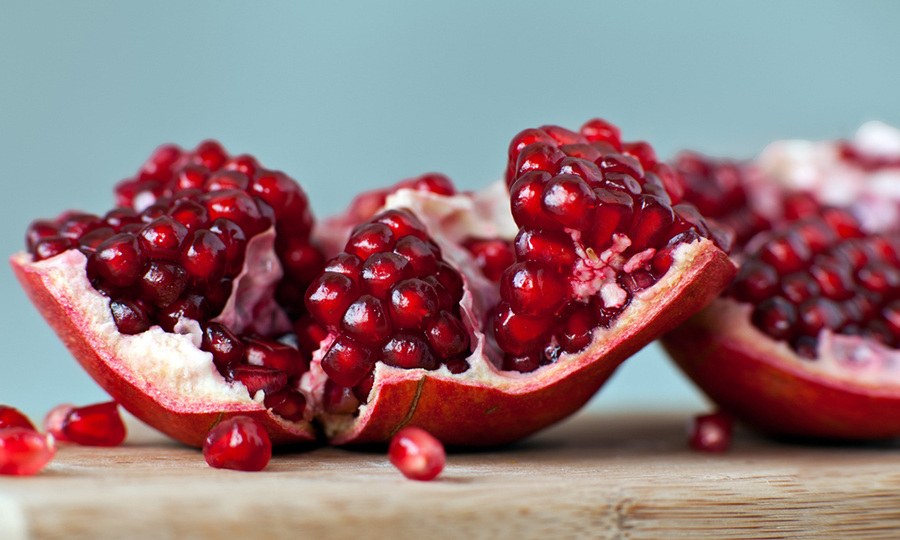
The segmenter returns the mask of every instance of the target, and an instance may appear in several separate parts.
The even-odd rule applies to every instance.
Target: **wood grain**
[[[64,446],[47,470],[32,478],[0,477],[0,537],[4,540],[47,539],[211,539],[215,538],[422,539],[713,538],[717,539],[814,538],[900,538],[900,446],[893,444],[852,446],[800,445],[765,440],[739,430],[732,451],[723,455],[707,455],[687,450],[684,430],[688,414],[650,413],[612,416],[584,413],[525,442],[498,450],[450,454],[447,468],[437,481],[423,483],[406,480],[388,463],[382,452],[318,448],[276,455],[265,472],[245,473],[208,468],[199,451],[181,446],[145,429],[134,429],[127,445],[111,449]]]

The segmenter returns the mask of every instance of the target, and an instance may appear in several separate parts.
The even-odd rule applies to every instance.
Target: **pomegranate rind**
[[[900,380],[896,377],[879,382],[871,373],[854,373],[853,359],[823,357],[817,360],[802,359],[795,354],[786,343],[773,340],[754,327],[750,321],[749,307],[728,299],[718,299],[661,340],[663,346],[678,365],[714,402],[746,424],[768,434],[827,439],[866,440],[882,440],[900,437]]]
[[[651,342],[683,322],[715,298],[734,277],[736,270],[731,260],[709,240],[702,239],[677,248],[671,270],[652,287],[637,294],[631,305],[623,311],[614,326],[605,331],[597,331],[591,346],[577,354],[563,354],[558,361],[527,374],[499,371],[489,361],[475,359],[483,354],[484,340],[469,359],[472,369],[460,375],[451,375],[444,366],[438,371],[404,370],[378,364],[375,371],[375,380],[368,402],[354,419],[325,418],[324,426],[331,443],[338,445],[387,441],[405,426],[421,427],[446,444],[460,446],[489,446],[515,442],[556,422],[580,409],[608,379],[622,362]]]
[[[34,262],[29,254],[22,252],[13,255],[9,260],[13,271],[31,301],[83,368],[114,400],[139,419],[169,436],[188,445],[201,447],[207,432],[225,419],[237,415],[249,416],[264,426],[274,444],[280,444],[315,440],[315,432],[308,422],[287,422],[266,409],[260,400],[252,399],[242,385],[230,385],[215,370],[211,354],[201,351],[190,335],[166,334],[159,326],[134,336],[125,336],[117,332],[108,308],[109,301],[90,287],[84,272],[86,260],[78,250],[70,250],[47,260]],[[161,371],[148,373],[136,368],[145,359],[135,358],[130,344],[138,340],[154,343],[155,349],[143,349],[171,367],[180,359],[189,361],[204,384],[197,384],[196,392],[188,391],[195,381],[188,379],[176,391]],[[176,366],[168,373],[179,377]],[[208,360],[208,369],[202,366]]]

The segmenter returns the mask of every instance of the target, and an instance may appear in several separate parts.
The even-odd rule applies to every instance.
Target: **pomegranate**
[[[689,443],[692,448],[699,451],[714,453],[727,451],[731,445],[733,426],[733,418],[727,413],[720,411],[715,413],[696,416],[688,426]]]
[[[682,203],[677,172],[657,161],[649,144],[621,142],[617,127],[594,119],[578,133],[550,125],[520,133],[510,146],[507,180],[479,192],[459,193],[447,177],[431,173],[359,196],[347,211],[314,227],[303,191],[285,175],[264,170],[250,157],[230,157],[216,143],[205,142],[189,153],[172,146],[161,147],[135,177],[116,186],[118,208],[101,218],[77,212],[31,224],[26,235],[27,252],[12,256],[13,269],[40,310],[95,378],[131,413],[185,443],[199,445],[215,424],[234,415],[247,415],[262,425],[275,444],[313,438],[312,421],[317,421],[332,444],[387,442],[404,426],[420,426],[446,445],[490,445],[516,441],[579,409],[627,357],[710,302],[734,276],[735,268],[725,252],[733,241],[725,229],[704,220],[693,206]]]
[[[265,429],[257,422],[250,417],[241,415],[230,418],[219,424],[208,433],[203,445],[203,453],[207,462],[211,467],[247,471],[258,471],[264,469],[270,460],[272,452],[272,444]]]
[[[443,445],[426,431],[416,427],[407,427],[400,430],[391,440],[388,451],[390,461],[406,478],[424,481],[432,480],[441,473],[445,465],[446,457]]]
[[[9,406],[0,405],[0,429],[10,427],[19,427],[27,429],[35,430],[35,427],[27,417],[17,409]]]
[[[0,431],[0,474],[7,475],[30,476],[38,473],[52,459],[56,452],[53,437],[49,435],[43,435],[32,429],[25,427],[2,427]]]
[[[770,146],[756,162],[747,164],[737,178],[741,189],[765,191],[778,197],[768,202],[767,225],[741,245],[735,254],[742,268],[725,294],[663,339],[665,347],[680,366],[716,403],[739,419],[765,432],[809,437],[851,439],[882,439],[900,436],[900,377],[896,376],[900,342],[900,231],[897,218],[898,200],[884,189],[900,180],[900,133],[882,125],[866,124],[853,141],[833,143],[777,143]],[[720,197],[719,185],[700,182],[701,189]],[[749,212],[762,207],[748,196]],[[835,193],[848,197],[838,202]]]

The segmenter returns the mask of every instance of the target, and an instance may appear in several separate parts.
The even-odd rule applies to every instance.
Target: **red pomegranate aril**
[[[353,388],[348,388],[337,385],[330,378],[325,384],[322,400],[322,405],[324,410],[327,414],[350,415],[357,413],[358,409],[361,404],[355,395]]]
[[[433,351],[440,359],[445,360],[461,354],[467,351],[469,346],[469,335],[459,318],[449,311],[443,310],[428,322],[424,332]]]
[[[734,419],[728,414],[722,411],[711,414],[696,416],[690,423],[688,430],[690,446],[695,450],[699,451],[715,453],[727,451],[731,446]]]
[[[417,190],[432,193],[439,195],[451,196],[456,194],[456,189],[451,180],[444,174],[434,172],[425,174],[413,179],[412,187]]]
[[[788,340],[793,334],[793,328],[797,320],[796,307],[790,302],[781,297],[777,296],[762,301],[754,309],[751,320],[755,326],[776,340]]]
[[[595,219],[591,229],[586,234],[591,247],[598,250],[604,250],[611,242],[614,232],[621,232],[632,224],[633,218],[633,206],[634,202],[631,196],[620,191],[595,188],[594,192],[598,205],[595,215]]]
[[[400,255],[409,261],[413,268],[413,274],[417,277],[421,277],[434,274],[437,269],[437,257],[433,249],[426,242],[415,236],[410,235],[402,237],[398,240],[394,247],[394,253]]]
[[[376,353],[369,347],[358,342],[347,336],[339,335],[332,344],[329,350],[325,355],[321,364],[322,368],[332,381],[339,386],[346,388],[351,388],[359,384],[371,373],[377,359]]]
[[[688,230],[692,229],[698,232],[700,236],[709,237],[709,230],[705,219],[703,218],[695,207],[689,204],[679,204],[672,207],[676,217],[676,229]]]
[[[757,260],[751,260],[742,265],[732,287],[732,293],[738,300],[750,302],[759,302],[777,293],[779,288],[779,282],[778,273],[770,266]]]
[[[499,305],[493,322],[494,334],[500,348],[509,353],[516,356],[524,355],[540,348],[546,340],[552,327],[552,317],[515,314],[508,304],[504,302]]]
[[[75,240],[77,240],[92,230],[105,226],[105,224],[102,219],[95,215],[80,213],[75,213],[65,218],[59,226],[59,235]]]
[[[552,178],[551,174],[545,171],[529,171],[518,178],[510,187],[511,207],[511,213],[516,223],[521,227],[531,227],[542,229],[559,230],[563,228],[562,224],[547,213],[543,206],[543,191]]]
[[[409,279],[399,282],[392,287],[389,294],[387,305],[394,328],[413,329],[421,329],[427,321],[437,314],[440,304],[438,294],[434,287],[420,279]]]
[[[453,358],[446,361],[445,364],[450,373],[456,374],[460,374],[466,372],[470,367],[468,361],[464,358]]]
[[[655,284],[656,280],[649,272],[642,270],[637,270],[629,274],[620,274],[617,280],[624,290],[628,292],[630,296],[637,292],[642,291],[649,288]]]
[[[499,281],[504,271],[515,262],[515,251],[513,243],[501,238],[490,239],[470,238],[463,242],[463,246],[474,256],[477,264],[487,278],[492,281]]]
[[[29,225],[26,231],[25,242],[27,251],[33,253],[37,243],[44,238],[59,235],[59,229],[55,222],[48,220],[34,220]]]
[[[322,341],[327,337],[328,333],[308,312],[300,317],[294,324],[294,331],[296,335],[300,349],[310,354],[318,350]]]
[[[77,242],[67,237],[59,236],[51,236],[43,238],[36,243],[33,252],[34,261],[41,261],[55,256],[77,246]]]
[[[412,426],[401,429],[392,439],[388,451],[390,461],[405,477],[413,480],[426,481],[432,480],[442,472],[446,459],[446,454],[442,443],[424,430],[417,427]]]
[[[222,242],[225,246],[225,256],[227,268],[226,276],[233,278],[239,274],[243,266],[245,253],[247,245],[247,238],[243,230],[235,223],[229,219],[219,218],[210,223],[209,231],[216,235]]]
[[[86,446],[102,446],[106,447],[117,446],[125,440],[126,430],[118,411],[118,405],[114,402],[107,402],[88,406],[73,408],[66,417],[62,430],[69,441]]]
[[[328,261],[325,266],[324,272],[332,272],[344,275],[350,278],[354,281],[358,281],[359,272],[364,260],[356,255],[342,252]]]
[[[334,272],[325,272],[311,284],[307,292],[305,299],[306,306],[310,314],[324,327],[330,330],[338,330],[345,311],[360,296],[360,291],[356,281],[345,275]]]
[[[544,354],[540,351],[532,351],[532,352],[520,355],[506,354],[503,360],[502,367],[503,371],[513,371],[521,373],[529,373],[535,371],[541,366]]]
[[[157,311],[155,321],[167,332],[173,332],[176,325],[182,319],[192,319],[202,324],[208,320],[211,316],[211,310],[208,300],[202,295],[189,290],[177,300],[168,306],[161,308]]]
[[[567,157],[562,160],[559,164],[557,175],[563,176],[568,175],[574,175],[579,177],[592,186],[602,183],[603,176],[598,166],[592,161],[570,156],[567,153]],[[589,146],[589,147],[599,154],[596,150]]]
[[[845,317],[839,306],[834,302],[825,298],[815,298],[804,302],[798,307],[797,324],[797,328],[798,332],[811,337],[816,337],[821,330],[825,329],[838,330],[845,322]]]
[[[425,238],[425,227],[419,219],[409,211],[402,209],[391,209],[380,213],[371,220],[372,223],[380,223],[389,227],[393,233],[394,237],[398,239],[410,235],[420,238]]]
[[[853,296],[853,279],[847,268],[842,268],[839,266],[824,266],[817,264],[812,264],[808,270],[811,276],[818,284],[823,296],[833,300],[845,300]]]
[[[374,373],[367,377],[359,384],[352,388],[352,392],[354,396],[359,402],[361,404],[367,403],[369,396],[374,385]]]
[[[462,278],[458,272],[445,262],[439,260],[437,269],[435,276],[440,283],[450,295],[452,301],[452,305],[456,305],[461,301],[463,294],[463,283]]]
[[[17,427],[28,429],[35,430],[35,427],[27,417],[17,409],[9,406],[0,405],[0,429],[4,428]]]
[[[593,119],[587,122],[581,127],[580,132],[590,143],[601,142],[609,143],[618,150],[621,150],[621,132],[618,127],[604,120],[599,119]]]
[[[120,233],[113,236],[99,245],[92,258],[92,263],[99,274],[115,286],[126,287],[134,283],[137,279],[146,261],[146,256],[141,248],[136,236],[129,234]]]
[[[654,274],[661,277],[666,274],[674,260],[674,251],[682,244],[690,244],[699,240],[700,236],[693,230],[688,230],[677,235],[671,238],[667,246],[656,253],[651,263],[651,267]],[[776,274],[774,279],[778,279]]]
[[[250,396],[254,397],[257,392],[261,391],[266,395],[274,393],[282,389],[287,383],[287,377],[284,372],[271,367],[241,364],[229,366],[224,374],[227,380],[242,383],[247,389]]]
[[[670,228],[674,221],[674,214],[670,206],[664,201],[652,195],[640,195],[639,207],[635,212],[634,223],[629,234],[632,243],[630,249],[636,252],[655,246],[670,234]]]
[[[532,143],[539,142],[543,142],[553,144],[558,144],[557,141],[546,132],[538,128],[530,128],[522,131],[513,138],[508,148],[508,161],[515,163],[521,150]]]
[[[204,167],[211,171],[215,171],[221,168],[228,159],[228,154],[218,142],[213,140],[205,140],[198,145],[189,155],[188,159],[190,163]]]
[[[797,306],[804,301],[818,296],[821,292],[819,285],[814,278],[807,273],[801,272],[797,272],[784,276],[781,280],[781,294]]]
[[[220,170],[209,176],[202,189],[207,192],[230,190],[240,190],[245,191],[249,186],[250,181],[247,175],[239,171],[233,170]]]
[[[380,299],[387,299],[391,287],[403,280],[414,278],[415,274],[414,269],[407,259],[393,252],[380,252],[372,255],[362,264],[359,274],[360,289],[365,293],[371,294]]]
[[[227,278],[222,280],[204,292],[204,295],[208,303],[209,311],[209,318],[217,317],[224,309],[233,291],[233,281]]]
[[[618,173],[630,176],[636,179],[644,177],[644,171],[639,161],[634,157],[621,154],[606,154],[596,163],[605,177],[610,174]]]
[[[86,253],[95,253],[98,246],[116,234],[116,231],[110,227],[104,227],[95,229],[87,233],[78,240],[78,244],[82,251]]]
[[[568,353],[575,353],[582,350],[589,345],[593,337],[593,331],[597,324],[596,311],[587,304],[572,300],[561,312],[559,318],[559,324],[560,328],[559,339],[560,346]]]
[[[429,346],[427,339],[421,333],[407,330],[402,330],[394,333],[391,337],[382,347],[379,359],[386,364],[391,366],[409,369],[421,368],[428,370],[436,369],[439,364],[439,359],[435,357]]]
[[[115,208],[106,213],[103,220],[106,225],[112,228],[117,232],[121,232],[121,228],[129,224],[142,223],[139,214],[131,208]]]
[[[56,449],[51,436],[43,435],[32,429],[19,427],[0,428],[0,475],[31,476],[39,473],[55,455]]]
[[[580,177],[573,175],[558,175],[549,181],[544,188],[541,203],[545,212],[566,227],[579,230],[587,230],[593,224],[597,203],[596,197],[590,186]]]
[[[657,164],[657,157],[653,148],[647,143],[643,141],[637,141],[635,142],[622,143],[622,152],[639,160],[644,169],[647,170]]]
[[[188,274],[182,267],[175,263],[163,261],[150,261],[145,267],[137,283],[141,296],[159,307],[166,307],[179,298],[188,286]]]
[[[389,226],[382,223],[367,223],[354,231],[346,245],[345,252],[355,255],[366,261],[371,255],[392,250],[396,241],[395,235]]]
[[[249,192],[260,198],[272,207],[278,219],[289,218],[295,223],[302,224],[307,222],[307,226],[301,228],[304,232],[309,230],[309,221],[308,201],[305,195],[291,178],[283,173],[275,171],[265,171],[257,175],[251,182]]]
[[[208,230],[202,229],[195,232],[190,241],[184,247],[178,263],[189,273],[192,284],[202,290],[207,288],[224,278],[227,268],[227,248],[220,238],[214,233]]]
[[[148,258],[174,261],[180,257],[183,246],[189,232],[187,227],[170,216],[163,216],[154,220],[145,226],[138,235],[139,241],[142,249]]]
[[[43,425],[45,432],[52,435],[57,442],[70,442],[62,430],[65,420],[69,413],[76,406],[66,403],[55,407],[45,416]]]
[[[638,195],[642,193],[642,186],[634,177],[628,174],[615,172],[608,172],[603,174],[604,180],[603,187],[611,191],[617,191],[634,195]]]
[[[377,347],[390,336],[392,329],[391,321],[383,301],[365,293],[349,306],[343,316],[341,324],[341,329],[345,334],[359,342],[372,347]]]
[[[247,364],[277,369],[285,374],[289,378],[299,375],[307,371],[309,367],[308,359],[305,359],[298,349],[273,339],[257,335],[243,335],[241,339],[244,345],[244,360]]]
[[[562,152],[567,156],[560,165],[560,173],[565,166],[561,164],[570,158],[576,158],[590,163],[596,168],[596,166],[593,162],[600,158],[603,154],[595,147],[590,144],[578,143],[574,143],[572,144],[566,144],[559,147]],[[599,168],[597,168],[597,172],[599,173]]]
[[[873,263],[859,270],[856,276],[858,283],[868,290],[885,296],[895,294],[900,288],[900,270],[893,266],[882,263]]]
[[[149,159],[142,165],[138,173],[138,177],[142,180],[156,180],[162,182],[171,177],[175,165],[183,155],[183,150],[175,144],[165,144],[156,148]]]
[[[265,219],[253,197],[240,190],[224,190],[210,193],[204,196],[202,201],[208,211],[210,220],[221,218],[229,219],[237,224],[244,232],[248,239],[266,230],[272,224]]]
[[[203,444],[203,453],[208,465],[214,468],[244,471],[259,471],[264,469],[270,461],[272,452],[272,443],[266,431],[258,422],[247,416],[237,416],[225,420],[210,431]]]
[[[140,307],[137,303],[132,300],[121,298],[110,303],[110,310],[118,330],[121,334],[132,335],[142,333],[149,329],[152,323],[146,311]]]
[[[900,265],[900,243],[897,238],[889,238],[882,236],[875,235],[865,239],[862,249],[865,249],[883,262],[894,265]]]
[[[303,420],[307,402],[306,397],[302,393],[286,388],[282,389],[270,395],[266,395],[264,402],[265,406],[283,418],[290,421],[299,421]]]
[[[540,142],[536,142],[527,146],[521,150],[518,156],[515,170],[518,177],[529,171],[536,170],[551,172],[556,172],[559,162],[566,157],[554,144]]]
[[[175,205],[168,213],[172,218],[183,225],[190,231],[194,231],[206,227],[210,220],[210,214],[204,206],[193,200],[183,200]]]
[[[789,235],[773,239],[765,244],[760,250],[758,255],[760,259],[770,265],[781,275],[785,275],[789,273],[804,269],[811,257],[811,254],[806,245],[796,237]]]
[[[822,216],[827,224],[839,237],[844,239],[851,238],[857,238],[863,236],[859,223],[853,216],[846,211],[835,208],[828,208],[822,211]]]
[[[515,313],[526,315],[551,315],[562,305],[566,297],[567,285],[560,273],[545,263],[531,260],[514,264],[508,268],[501,279],[500,293],[502,299],[507,302]]]
[[[583,135],[557,125],[544,125],[539,128],[550,136],[558,146],[570,144],[586,144],[589,142]]]
[[[433,275],[422,278],[422,280],[433,287],[437,294],[439,301],[439,306],[441,310],[452,310],[457,309],[458,304],[440,281]]]
[[[212,354],[214,363],[220,372],[226,372],[229,367],[239,364],[244,356],[244,344],[230,329],[220,323],[209,322],[200,326],[203,332],[200,349]]]
[[[318,248],[302,238],[293,237],[284,242],[276,242],[276,248],[286,276],[301,283],[309,283],[316,277],[324,262],[322,253]]]

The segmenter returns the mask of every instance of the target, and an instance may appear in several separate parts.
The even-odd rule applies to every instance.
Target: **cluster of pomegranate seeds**
[[[734,420],[731,415],[723,411],[704,415],[699,415],[692,420],[688,427],[689,444],[694,450],[713,453],[723,452],[728,450],[731,444]]]
[[[261,425],[251,418],[246,416],[236,416],[222,422],[209,432],[203,444],[203,453],[207,462],[211,467],[247,471],[259,471],[266,467],[271,458],[272,450],[272,444],[266,431]]]
[[[52,436],[44,435],[38,432],[32,423],[23,413],[12,407],[0,405],[0,474],[5,475],[30,476],[37,473],[52,459],[56,452]]]
[[[406,427],[399,431],[391,440],[388,452],[390,462],[407,478],[415,480],[425,481],[432,480],[442,472],[446,459],[446,454],[442,443],[426,431],[417,427]]]
[[[751,319],[754,325],[774,339],[787,341],[801,357],[816,358],[817,337],[825,329],[836,333],[869,337],[896,349],[900,343],[900,236],[862,233],[857,221],[846,211],[829,208],[822,210],[809,211],[810,215],[774,229],[766,237],[767,241],[748,253],[736,280],[726,293],[739,301],[753,303],[754,309]]]
[[[712,238],[722,249],[729,249],[729,234],[709,226],[693,205],[682,203],[681,182],[667,164],[658,162],[652,148],[645,142],[623,142],[618,128],[598,118],[585,123],[579,134],[554,125],[521,131],[510,143],[506,178],[510,193],[512,214],[520,229],[514,245],[516,260],[500,278],[501,302],[493,322],[495,339],[506,354],[502,369],[529,372],[553,360],[561,351],[575,353],[590,344],[595,327],[609,327],[637,292],[651,287],[671,267],[673,250],[682,243],[690,243],[702,237]]]
[[[55,220],[34,221],[26,232],[26,246],[36,262],[78,248],[88,257],[87,272],[94,288],[111,299],[110,309],[120,333],[138,334],[157,324],[170,333],[181,318],[190,318],[202,323],[220,314],[232,292],[232,281],[242,271],[248,240],[274,226],[278,234],[275,247],[285,273],[278,293],[300,306],[303,291],[322,266],[322,254],[309,240],[312,219],[306,195],[297,183],[282,173],[263,169],[251,155],[229,156],[217,142],[207,140],[189,153],[173,145],[160,146],[135,176],[116,185],[116,207],[102,217],[84,213],[66,213]]]
[[[469,352],[469,336],[460,318],[459,304],[463,293],[463,283],[461,275],[443,260],[440,249],[430,238],[420,220],[406,209],[391,209],[383,212],[355,228],[346,244],[344,251],[327,262],[324,270],[311,284],[306,295],[306,307],[320,327],[336,335],[323,359],[322,368],[338,387],[363,389],[371,386],[372,371],[377,361],[400,368],[433,370],[445,363],[452,372],[465,371],[469,367],[465,359]]]
[[[683,200],[694,205],[705,218],[712,219],[731,228],[735,234],[735,245],[742,246],[756,233],[769,229],[771,225],[765,217],[756,212],[748,205],[745,172],[739,162],[723,159],[715,159],[693,152],[680,152],[671,163],[682,183]]]

